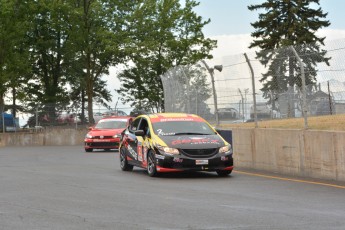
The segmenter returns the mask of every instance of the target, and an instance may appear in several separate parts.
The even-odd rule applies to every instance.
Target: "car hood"
[[[116,134],[120,134],[124,129],[94,129],[90,131],[89,130],[89,134],[93,136],[112,136]]]
[[[211,148],[216,148],[223,147],[225,144],[223,140],[220,136],[216,135],[177,135],[175,136],[159,136],[167,145],[168,147],[184,149],[192,149]]]

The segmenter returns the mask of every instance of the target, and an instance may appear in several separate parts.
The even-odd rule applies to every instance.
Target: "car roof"
[[[153,113],[155,114],[140,115],[137,117],[145,117],[151,120],[152,121],[160,121],[164,120],[164,121],[168,121],[171,119],[172,119],[171,121],[176,119],[177,120],[183,120],[188,121],[186,120],[195,121],[204,121],[204,119],[198,115],[185,113]],[[167,119],[169,120],[165,120],[166,119]]]
[[[109,120],[115,119],[119,119],[117,120],[124,119],[128,119],[126,120],[133,119],[134,119],[134,117],[128,116],[109,116],[105,117],[99,120],[108,120],[111,119]]]

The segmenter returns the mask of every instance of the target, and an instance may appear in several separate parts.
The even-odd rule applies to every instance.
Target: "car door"
[[[137,136],[137,146],[138,162],[141,166],[141,167],[145,168],[147,165],[147,154],[149,143],[150,134],[149,124],[148,120],[144,117],[143,116],[140,122],[138,131],[139,130],[143,130],[144,132],[144,136]]]
[[[139,116],[138,118],[134,119],[130,126],[128,127],[128,131],[126,134],[127,147],[128,155],[130,159],[132,164],[138,164],[138,153],[137,149],[138,143],[138,139],[136,135],[135,136],[135,131],[139,130],[139,126],[141,119]]]

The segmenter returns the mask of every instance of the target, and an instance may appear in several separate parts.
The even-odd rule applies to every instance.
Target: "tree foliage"
[[[25,35],[28,25],[28,18],[26,13],[27,7],[27,2],[25,1],[20,2],[14,1],[0,0],[0,111],[4,111],[5,100],[4,102],[5,94],[8,93],[11,88],[13,97],[22,92],[19,88],[25,80],[24,78],[30,71],[28,58],[29,50],[26,40]],[[15,104],[12,106],[14,115],[16,110]]]
[[[326,51],[321,48],[324,44],[325,37],[319,37],[315,34],[319,29],[330,25],[329,21],[325,19],[328,14],[323,12],[319,5],[319,0],[290,0],[286,1],[274,0],[268,0],[261,4],[247,6],[250,11],[261,10],[265,12],[259,14],[259,20],[251,24],[255,30],[251,34],[254,39],[249,48],[258,47],[260,50],[256,53],[258,58],[263,65],[268,66],[268,71],[262,77],[263,86],[262,90],[265,98],[269,98],[270,100],[280,93],[290,90],[290,95],[293,95],[295,86],[301,88],[300,68],[289,46],[294,46],[297,51],[301,54],[306,70],[306,84],[316,84],[316,68],[318,63],[323,62],[329,65],[329,57],[326,57]],[[272,105],[275,102],[271,101]]]
[[[128,66],[120,75],[122,86],[119,91],[123,96],[124,100],[134,106],[143,105],[152,109],[159,110],[164,102],[162,85],[159,76],[173,66],[192,63],[205,58],[210,58],[209,51],[216,46],[216,42],[203,37],[202,29],[210,20],[204,21],[193,12],[193,8],[199,4],[192,0],[187,0],[185,6],[181,6],[178,0],[140,0],[136,1],[128,0],[46,0],[34,1],[0,0],[0,106],[4,104],[4,96],[12,91],[12,99],[15,104],[17,100],[29,110],[34,110],[39,105],[49,104],[50,110],[50,117],[54,117],[59,107],[82,105],[81,112],[86,108],[91,123],[93,119],[93,103],[97,102],[107,106],[111,99],[111,95],[102,77],[109,74],[109,67],[120,65]],[[81,116],[86,117],[86,113]]]
[[[216,42],[210,39],[205,38],[201,30],[210,20],[205,21],[192,10],[200,3],[191,0],[187,0],[184,7],[180,5],[180,1],[176,0],[143,0],[136,7],[130,21],[130,25],[131,41],[129,49],[130,52],[129,57],[130,62],[127,69],[118,76],[122,83],[121,87],[118,91],[126,103],[131,103],[131,105],[142,109],[158,111],[164,110],[164,99],[163,88],[160,76],[173,66],[189,64],[205,58],[210,58],[209,52],[215,47]]]

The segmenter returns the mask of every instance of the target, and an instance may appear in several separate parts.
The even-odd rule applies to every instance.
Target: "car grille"
[[[112,142],[94,142],[89,144],[91,145],[89,146],[94,147],[105,147],[118,146],[118,143]]]
[[[111,139],[114,137],[110,136],[102,136],[102,138],[99,137],[101,136],[94,136],[93,139]]]
[[[218,152],[218,148],[212,148],[208,149],[181,149],[182,154],[188,157],[193,158],[208,158],[213,156],[217,154]]]

